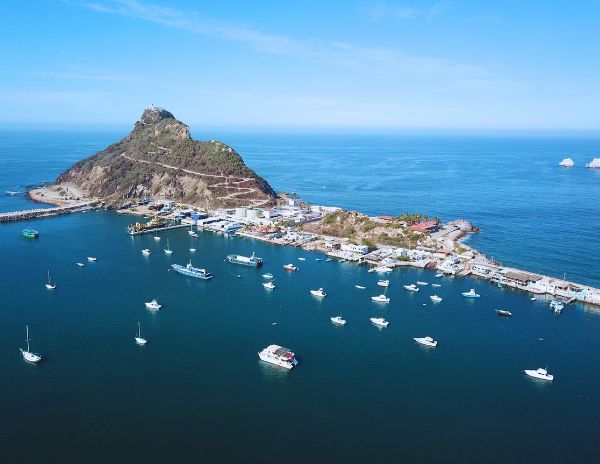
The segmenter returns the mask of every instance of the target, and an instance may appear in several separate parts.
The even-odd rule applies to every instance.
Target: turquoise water
[[[374,304],[369,297],[381,292],[376,276],[353,264],[315,261],[317,254],[204,232],[194,240],[183,230],[169,231],[159,243],[150,236],[131,238],[123,230],[131,218],[110,212],[90,212],[29,222],[42,233],[39,240],[26,240],[19,235],[24,223],[0,225],[0,281],[3,289],[0,307],[0,350],[2,414],[0,441],[4,462],[171,462],[187,459],[206,462],[346,462],[419,460],[423,462],[500,462],[593,460],[599,451],[595,434],[600,422],[600,372],[596,366],[600,343],[600,312],[578,304],[570,307],[559,317],[551,313],[545,301],[530,302],[529,296],[470,279],[435,278],[432,271],[408,269],[390,273],[389,306]],[[265,158],[275,158],[267,148],[264,155],[248,154],[249,164],[280,188],[290,189],[295,175],[300,195],[321,203],[342,203],[344,186],[326,202],[327,192],[339,184],[322,165],[302,164],[306,158],[290,155],[299,171],[265,172]],[[22,169],[4,161],[0,181],[4,191],[9,168],[13,185],[42,180],[46,142],[25,149],[15,141],[21,151],[33,154]],[[295,350],[302,364],[290,373],[259,362],[257,352],[271,342],[287,346]],[[210,282],[196,281],[168,271],[171,263],[186,263],[192,242],[197,249],[192,262],[216,274]],[[35,349],[46,357],[40,366],[27,365],[18,354],[28,322]],[[250,269],[223,262],[228,253],[250,254],[253,250],[266,261],[262,270]],[[366,189],[357,209],[385,211],[389,200]],[[586,265],[562,257],[575,270],[593,280],[598,249],[588,248]],[[557,378],[551,385],[525,377],[521,370],[546,366]],[[398,210],[412,194],[392,173],[392,185],[379,180],[383,189],[398,190]],[[516,260],[523,260],[522,233],[516,243],[492,243]],[[418,280],[442,283],[442,288],[425,287],[417,294],[405,291],[401,285]],[[50,166],[56,171],[79,155],[56,147],[53,155],[66,157]],[[436,350],[417,346],[411,338],[429,335],[440,341]],[[276,275],[274,292],[263,289],[260,274],[270,271]],[[142,303],[156,297],[165,306],[158,314],[147,311]],[[558,170],[549,174],[581,194],[583,190]],[[149,343],[141,348],[133,342],[138,320]],[[391,322],[387,329],[376,329],[367,318],[381,315]],[[59,288],[51,292],[42,286],[49,268]],[[3,206],[30,205],[23,197],[3,197]],[[464,300],[459,293],[474,287],[483,297],[479,300]],[[310,296],[309,290],[323,286],[329,295],[322,301]],[[346,327],[335,327],[328,318],[340,314],[349,321]],[[537,227],[546,244],[555,240],[554,231]],[[109,135],[89,135],[86,143],[104,144]],[[512,310],[513,319],[501,319],[493,311],[499,308]],[[571,170],[580,184],[595,172]],[[582,248],[594,240],[592,229],[577,241]],[[281,265],[296,262],[301,271],[286,274]],[[597,207],[588,196],[579,206],[590,211]],[[162,252],[168,236],[174,254],[170,258]],[[75,145],[76,137],[69,135],[57,146]],[[365,174],[352,172],[347,175],[357,185]],[[428,297],[437,292],[445,301],[433,305]],[[431,206],[440,209],[452,201],[441,198]],[[471,204],[497,201],[483,194]],[[344,167],[329,161],[329,172],[340,172]],[[363,195],[349,189],[349,202]],[[146,246],[155,252],[147,258],[140,254]],[[535,221],[529,219],[521,226],[530,231]],[[96,264],[85,261],[85,256],[98,256]],[[590,217],[586,227],[593,227],[598,217]],[[324,181],[307,186],[315,176]],[[355,283],[367,286],[366,290],[354,289]]]

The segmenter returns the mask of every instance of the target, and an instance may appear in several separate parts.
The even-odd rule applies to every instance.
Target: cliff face
[[[109,206],[119,206],[125,199],[141,197],[145,194],[204,207],[269,204],[276,196],[269,183],[246,166],[238,153],[230,147],[218,141],[201,142],[191,139],[188,126],[179,121],[168,111],[154,106],[144,111],[132,130],[125,138],[90,157],[75,164],[57,178],[55,185],[74,184],[87,195],[104,199]]]

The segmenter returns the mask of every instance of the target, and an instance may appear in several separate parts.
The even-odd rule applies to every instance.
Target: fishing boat
[[[164,249],[165,254],[167,255],[171,255],[173,252],[170,248],[169,244],[169,240],[167,238],[167,248]]]
[[[83,267],[86,265],[83,263],[79,262],[75,263],[78,265],[76,266]]]
[[[431,295],[430,298],[434,303],[438,303],[442,301],[442,297],[441,297],[437,295]]]
[[[429,283],[424,281],[417,281],[416,284],[421,286],[425,286],[429,285]]]
[[[377,318],[373,317],[369,319],[373,324],[379,327],[387,327],[389,324],[390,323],[383,318]]]
[[[410,291],[417,292],[420,290],[415,284],[408,284],[403,286],[405,289]]]
[[[298,363],[294,353],[289,349],[281,346],[273,344],[268,346],[258,353],[259,358],[263,361],[285,368],[289,370],[296,366]]]
[[[89,256],[88,258],[87,256],[87,260],[90,262],[95,262],[98,260],[96,259],[98,258]]]
[[[288,264],[283,266],[284,269],[290,271],[297,271],[298,269],[297,267],[292,264]]]
[[[36,230],[28,228],[27,228],[22,231],[22,236],[26,238],[36,239],[39,238],[39,232]]]
[[[156,298],[150,302],[146,302],[145,305],[147,309],[156,310],[161,310],[159,309],[163,306],[159,304]]]
[[[277,287],[272,283],[274,282],[269,281],[262,284],[265,288],[270,289],[274,289]]]
[[[480,295],[476,293],[474,289],[471,289],[467,292],[463,292],[462,295],[463,297],[470,298],[480,298]]]
[[[330,320],[332,323],[340,325],[346,325],[347,323],[346,319],[345,321],[341,316],[334,316],[336,317],[331,317]]]
[[[318,290],[310,290],[311,295],[323,298],[327,296],[328,295],[324,292],[323,288],[319,288]]]
[[[380,295],[371,297],[372,300],[376,302],[387,303],[391,302],[390,301],[390,298],[387,297],[383,294]]]
[[[177,264],[170,265],[176,272],[184,275],[205,280],[208,280],[214,277],[213,275],[204,269],[194,267],[190,260],[188,264],[184,266]]]
[[[262,266],[263,262],[262,258],[256,257],[254,252],[250,257],[233,254],[227,256],[227,260],[231,263],[245,266],[250,267],[258,267]]]
[[[51,282],[50,274],[48,270],[48,276],[47,283],[45,283],[45,287],[49,290],[53,290],[56,289],[56,284]]]
[[[166,221],[156,216],[154,216],[149,222],[143,223],[139,223],[131,224],[126,227],[126,232],[130,235],[134,236],[149,232],[153,230],[165,227],[168,223]],[[155,235],[155,239],[160,240],[160,237],[156,236]]]
[[[495,311],[498,316],[505,317],[512,317],[512,313],[509,311],[505,310],[501,310],[497,309]]]
[[[30,351],[30,347],[29,342],[30,342],[28,325],[26,325],[26,341],[27,347],[25,350],[21,348],[20,349],[23,358],[27,361],[33,363],[37,363],[41,361],[42,359],[41,355],[38,354]]]
[[[525,373],[529,376],[538,379],[548,381],[553,381],[554,377],[554,376],[548,373],[547,369],[539,368],[535,370],[524,370]]]
[[[359,289],[363,290],[361,289],[366,289],[366,287],[364,286],[359,285],[355,285],[355,288]]]
[[[143,255],[147,256],[151,254],[152,253],[151,250],[146,248],[141,251]]]
[[[143,346],[147,343],[147,340],[141,336],[141,331],[140,322],[138,322],[138,329],[135,338],[134,337],[136,344]]]
[[[377,285],[383,287],[389,287],[390,283],[390,281],[388,280],[378,280]]]
[[[432,347],[436,347],[438,342],[431,337],[427,336],[426,337],[418,338],[412,338],[418,343],[427,346]]]

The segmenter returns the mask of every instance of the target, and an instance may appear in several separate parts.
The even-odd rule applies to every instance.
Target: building
[[[426,233],[430,233],[435,232],[439,230],[439,225],[438,221],[432,220],[427,221],[409,226],[410,229],[416,232]]]
[[[358,245],[347,243],[343,243],[340,247],[341,251],[346,251],[354,253],[357,253],[365,255],[369,252],[369,250],[368,246],[364,245]]]

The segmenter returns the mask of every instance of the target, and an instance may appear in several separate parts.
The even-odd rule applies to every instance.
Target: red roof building
[[[409,226],[410,229],[414,231],[424,233],[437,231],[439,227],[438,222],[433,220],[431,220],[420,223]]]

